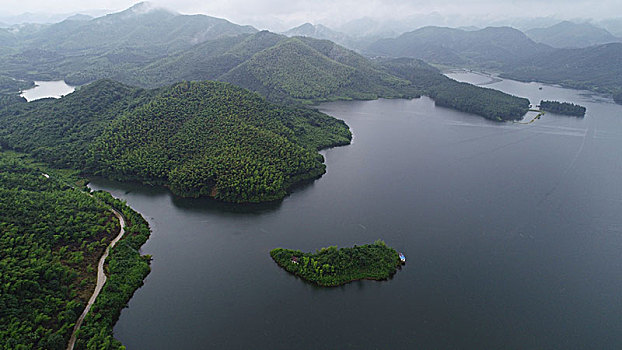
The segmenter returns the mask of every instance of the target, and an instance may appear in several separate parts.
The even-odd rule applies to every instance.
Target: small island
[[[342,285],[352,281],[365,279],[376,280],[383,280],[387,279],[396,273],[397,269],[405,260],[397,251],[389,247],[380,239],[373,243],[349,248],[338,248],[334,246],[323,248],[314,253],[305,253],[301,251],[279,248],[274,249],[269,253],[276,263],[289,272],[318,285],[328,287]]]
[[[567,102],[549,101],[544,100],[540,102],[540,108],[541,110],[553,113],[580,117],[584,117],[586,112],[586,108],[582,106]]]

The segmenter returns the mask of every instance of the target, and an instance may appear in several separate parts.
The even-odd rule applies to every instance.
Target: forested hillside
[[[291,185],[302,180],[320,176],[325,170],[322,157],[317,153],[317,149],[349,143],[351,136],[346,123],[312,110],[273,105],[258,95],[226,83],[214,82],[180,83],[170,87],[151,90],[137,89],[110,81],[99,81],[58,100],[47,99],[30,103],[16,103],[4,108],[0,113],[0,145],[30,153],[39,159],[55,165],[85,170],[89,174],[103,175],[114,179],[133,180],[169,186],[174,193],[184,196],[209,196],[228,201],[241,202],[255,202],[282,198]]]
[[[0,151],[0,348],[5,349],[65,349],[74,323],[82,311],[95,285],[96,263],[106,245],[119,229],[118,223],[105,205],[83,193],[70,187],[57,179],[56,175],[46,177],[37,165],[17,154]]]
[[[93,197],[73,186],[80,187],[74,171],[57,170],[35,162],[27,155],[0,150],[0,283],[0,349],[24,349],[59,350],[66,349],[73,327],[91,295],[96,283],[97,263],[105,248],[119,232],[119,223],[110,210],[111,205],[124,214],[126,223],[124,239],[111,252],[108,259],[108,280],[81,328],[76,349],[107,349],[121,349],[121,344],[113,338],[112,328],[121,310],[149,272],[148,256],[142,256],[137,252],[150,234],[149,226],[140,215],[106,193],[98,193]]]
[[[126,83],[149,87],[155,87],[183,80],[216,80],[225,81],[260,93],[272,101],[289,102],[323,101],[341,99],[363,99],[413,97],[419,96],[419,91],[413,88],[409,82],[386,73],[367,59],[330,41],[301,37],[291,38],[265,31],[254,34],[223,38],[203,43],[177,54],[157,61],[144,67],[132,69],[113,75],[113,78]]]

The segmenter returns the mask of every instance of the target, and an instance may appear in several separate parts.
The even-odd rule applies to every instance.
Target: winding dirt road
[[[97,274],[97,281],[95,289],[86,306],[83,312],[78,319],[75,325],[66,350],[73,350],[77,337],[77,332],[81,326],[85,317],[89,311],[100,292],[107,279],[104,270],[104,265],[105,261],[108,256],[110,251],[123,236],[125,232],[125,222],[123,217],[119,212],[114,209],[111,209],[115,216],[119,219],[120,227],[120,232],[111,242],[99,260]]]

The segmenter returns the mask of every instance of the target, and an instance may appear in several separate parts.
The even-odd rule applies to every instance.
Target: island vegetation
[[[566,102],[552,101],[542,100],[540,103],[540,109],[544,111],[558,114],[582,117],[586,114],[586,108],[582,106],[571,103]]]
[[[74,324],[89,299],[96,282],[97,261],[112,238],[118,233],[119,223],[111,212],[103,194],[93,197],[82,191],[84,182],[76,177],[76,171],[57,170],[35,162],[26,155],[0,150],[0,262],[0,347],[4,349],[65,349]],[[149,268],[145,260],[135,251],[145,240],[149,233],[148,227],[141,226],[140,235],[132,234],[113,250],[108,262],[110,279],[96,303],[106,302],[108,296],[120,293],[131,294],[141,283]],[[84,334],[84,339],[100,346],[106,344],[99,339],[112,338],[112,328],[101,327],[97,325],[110,314],[118,314],[129,298],[128,296],[116,303],[108,303],[105,310],[98,310],[97,323],[86,323],[94,330]],[[125,256],[141,260],[141,274],[130,273],[137,264]],[[138,213],[131,215],[126,207],[124,213],[135,222],[140,222]]]
[[[334,246],[323,248],[314,253],[308,253],[297,250],[278,248],[272,250],[270,254],[276,263],[286,270],[310,282],[323,286],[338,286],[352,281],[364,279],[377,280],[384,280],[394,275],[401,263],[398,252],[387,246],[383,241],[379,240],[373,243],[349,248],[338,248]]]

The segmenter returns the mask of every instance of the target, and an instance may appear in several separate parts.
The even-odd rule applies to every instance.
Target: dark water
[[[105,189],[125,199],[148,219],[154,231],[143,252],[154,256],[151,273],[122,314],[114,333],[129,349],[387,349],[399,346],[408,349],[484,349],[621,348],[622,336],[622,107],[602,98],[554,87],[503,81],[488,86],[528,97],[536,104],[541,98],[566,100],[588,106],[585,119],[548,114],[531,125],[494,123],[482,118],[434,106],[430,99],[330,103],[322,106],[323,111],[347,121],[355,136],[352,145],[325,151],[328,173],[314,183],[298,189],[281,203],[255,207],[237,207],[204,200],[185,200],[172,197],[166,190],[100,181],[93,182],[93,188]],[[409,263],[392,280],[383,282],[363,281],[328,290],[313,287],[279,269],[269,256],[269,250],[278,247],[312,250],[329,245],[349,246],[371,242],[379,238],[406,254]],[[460,73],[456,78],[481,82],[481,77]]]

